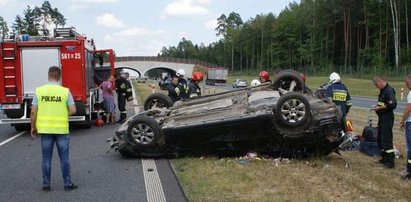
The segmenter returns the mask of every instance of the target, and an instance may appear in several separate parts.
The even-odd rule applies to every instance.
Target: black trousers
[[[126,104],[126,97],[121,95],[118,95],[118,108],[120,112],[120,119],[122,120],[126,119],[127,116],[127,112],[125,108]]]
[[[378,114],[379,119],[378,120],[378,131],[377,142],[380,149],[384,151],[388,151],[393,149],[393,132],[392,132],[394,121],[394,113],[392,112],[386,112],[384,113]]]

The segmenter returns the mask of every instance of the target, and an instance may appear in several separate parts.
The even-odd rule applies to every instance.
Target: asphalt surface
[[[377,104],[377,98],[369,98],[353,96],[351,97],[353,105],[355,107],[369,109]],[[393,111],[396,113],[402,113],[404,109],[406,104],[406,100],[400,100],[399,102],[398,100],[397,108]],[[210,88],[217,88],[225,90],[232,90],[235,88],[232,88],[231,84],[229,84],[225,86],[210,86],[208,85],[205,87]]]
[[[106,140],[112,137],[113,132],[118,125],[112,126],[108,125],[101,127],[93,127],[90,129],[70,129],[70,150],[71,172],[73,182],[79,186],[79,189],[68,192],[63,190],[63,182],[57,152],[55,148],[52,164],[51,189],[50,193],[45,193],[41,190],[42,186],[41,165],[41,154],[40,137],[32,141],[27,131],[22,135],[7,143],[1,144],[6,140],[18,133],[9,125],[0,125],[0,201],[11,201],[15,202],[22,201],[77,201],[147,201],[146,187],[141,159],[125,159],[117,152],[110,150]],[[167,159],[160,159],[155,161],[165,197],[167,201],[187,201]],[[127,109],[130,117],[133,108],[132,103],[128,103]]]

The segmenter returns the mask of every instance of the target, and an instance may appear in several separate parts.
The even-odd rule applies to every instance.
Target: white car
[[[233,81],[232,87],[235,88],[243,87],[247,87],[247,85],[248,85],[246,80],[236,79],[237,80]]]

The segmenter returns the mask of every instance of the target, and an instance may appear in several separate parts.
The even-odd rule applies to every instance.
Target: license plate
[[[21,105],[19,104],[2,104],[1,107],[2,110],[13,109],[20,109]]]

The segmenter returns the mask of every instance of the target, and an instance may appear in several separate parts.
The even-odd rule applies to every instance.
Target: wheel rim
[[[133,139],[138,143],[146,145],[146,144],[150,144],[153,141],[154,137],[154,132],[152,128],[148,125],[143,123],[139,123],[134,126],[131,131]]]
[[[281,114],[284,120],[285,120],[290,123],[296,123],[300,121],[304,118],[306,111],[306,107],[304,103],[301,100],[297,99],[291,99],[284,102],[284,103],[281,108]]]

